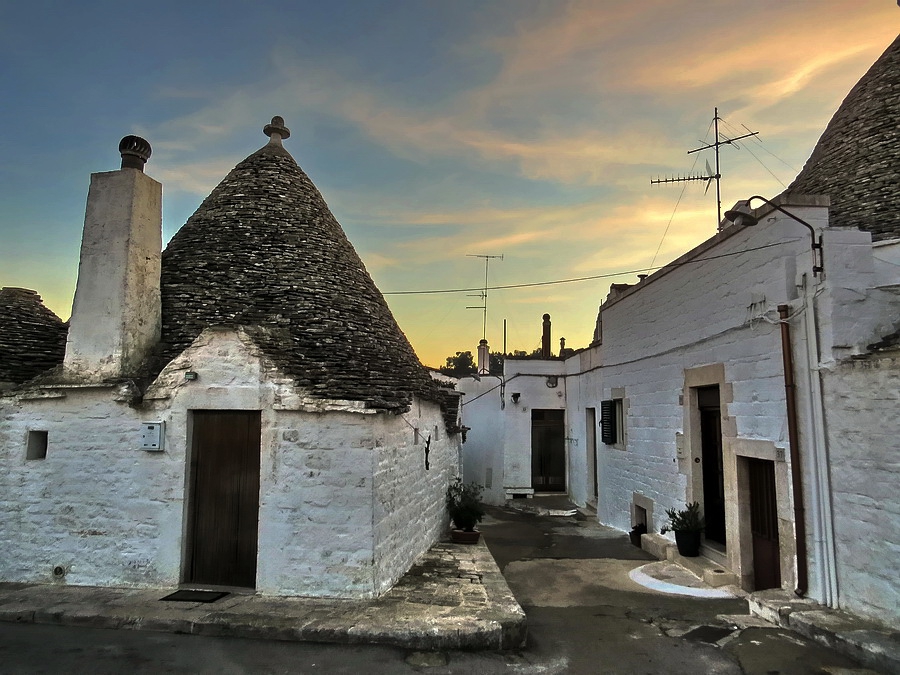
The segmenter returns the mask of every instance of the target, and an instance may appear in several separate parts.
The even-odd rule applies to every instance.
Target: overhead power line
[[[405,295],[426,294],[459,293],[487,290],[503,290],[563,284],[642,273],[648,270],[658,270],[667,267],[678,267],[738,255],[781,245],[786,242],[781,241],[768,244],[757,247],[679,263],[672,263],[662,266],[624,271],[568,279],[494,286],[486,288],[459,288],[384,292],[383,295]]]

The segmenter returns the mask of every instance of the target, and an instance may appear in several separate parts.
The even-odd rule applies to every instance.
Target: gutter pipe
[[[784,304],[778,306],[782,348],[783,364],[787,412],[788,433],[790,447],[792,494],[795,534],[796,570],[797,572],[795,594],[802,598],[808,590],[808,555],[806,541],[806,523],[803,499],[802,474],[797,417],[796,388],[794,380],[794,371],[790,327],[788,322],[789,306]]]

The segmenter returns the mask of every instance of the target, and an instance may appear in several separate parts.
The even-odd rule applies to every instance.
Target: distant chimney
[[[488,342],[486,339],[481,339],[477,349],[477,371],[478,375],[485,375],[489,374],[489,358],[490,360]]]
[[[77,283],[64,362],[66,376],[89,381],[100,381],[134,374],[149,350],[160,338],[160,274],[162,239],[162,185],[143,173],[143,166],[151,152],[149,142],[136,136],[126,136],[118,146],[122,157],[122,169],[115,171],[92,174],[86,209]]]
[[[542,340],[541,357],[548,360],[551,356],[551,329],[550,314],[543,314],[543,331]]]

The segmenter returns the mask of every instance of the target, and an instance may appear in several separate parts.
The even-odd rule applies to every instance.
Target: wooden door
[[[774,462],[751,458],[747,460],[749,473],[751,524],[753,555],[754,583],[755,590],[780,587],[781,583],[776,490]]]
[[[597,425],[595,408],[586,408],[585,412],[586,428],[586,457],[588,476],[588,499],[597,502],[599,497],[598,472],[597,467],[596,431]]]
[[[191,464],[191,494],[192,520],[190,532],[190,560],[186,581],[201,584],[236,586],[254,588],[256,581],[260,456],[260,413],[256,411],[194,411]]]
[[[565,472],[566,468],[565,449],[565,427],[563,410],[532,410],[532,486],[535,491],[544,492],[566,492]]]
[[[721,411],[718,385],[698,388],[697,393],[700,423],[702,463],[703,498],[705,527],[704,533],[707,540],[726,545],[723,444],[721,426]]]

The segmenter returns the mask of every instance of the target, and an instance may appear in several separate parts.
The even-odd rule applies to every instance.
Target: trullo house
[[[0,336],[0,546],[0,581],[167,588],[181,584],[246,587],[265,594],[360,598],[383,594],[439,536],[446,524],[444,491],[460,468],[455,396],[430,379],[323,197],[281,143],[291,135],[278,116],[264,130],[270,142],[234,167],[161,252],[161,185],[142,171],[151,147],[137,136],[122,139],[122,169],[91,176],[76,293],[64,350],[65,325],[44,308],[35,292],[3,289]]]

